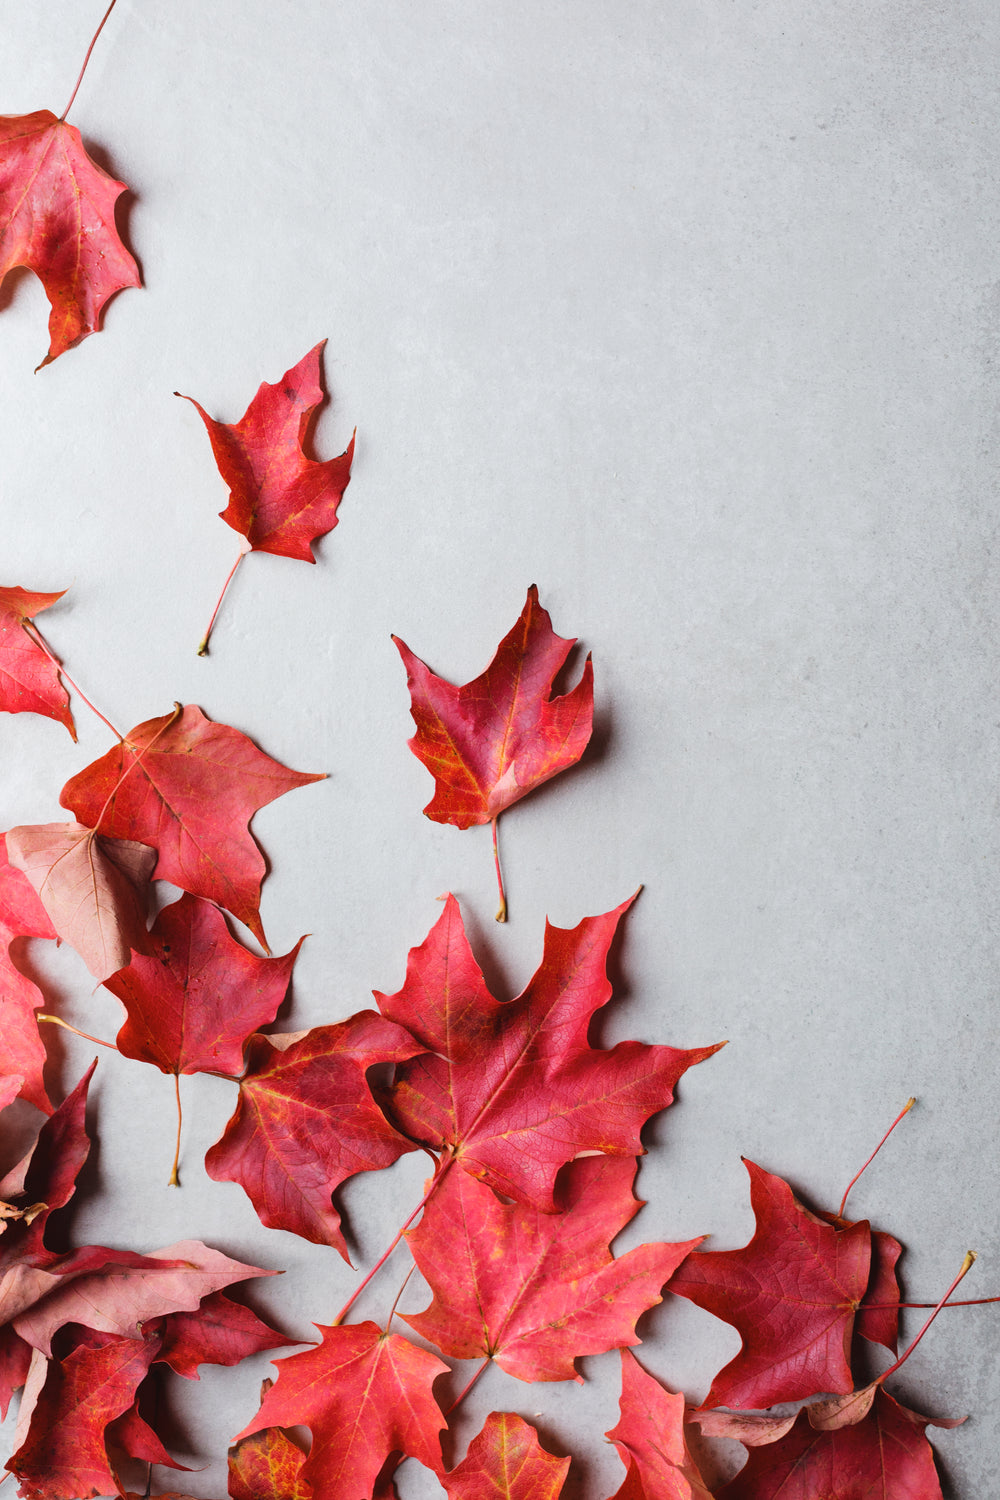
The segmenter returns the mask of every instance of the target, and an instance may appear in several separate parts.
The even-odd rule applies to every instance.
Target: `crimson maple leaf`
[[[489,1357],[510,1374],[525,1381],[577,1379],[574,1358],[638,1342],[633,1329],[638,1316],[661,1300],[660,1289],[700,1239],[678,1244],[646,1244],[613,1260],[608,1244],[643,1205],[632,1194],[635,1160],[600,1156],[576,1160],[562,1170],[558,1215],[499,1201],[492,1191],[465,1173],[447,1172],[428,1202],[419,1226],[407,1236],[415,1260],[435,1297],[425,1312],[401,1317],[450,1358]]]
[[[109,176],[87,154],[78,130],[46,109],[25,115],[0,117],[0,281],[13,267],[26,266],[40,278],[50,303],[48,363],[99,327],[103,307],[117,291],[141,285],[137,264],[120,239],[115,226],[115,204],[126,185]]]
[[[850,1357],[855,1316],[870,1283],[871,1233],[865,1220],[839,1229],[819,1219],[796,1199],[787,1183],[744,1158],[751,1185],[751,1201],[758,1228],[744,1249],[694,1254],[673,1277],[669,1288],[736,1327],[744,1341],[740,1353],[717,1375],[704,1404],[754,1408],[815,1395],[818,1391],[849,1392],[853,1385]]]
[[[515,1414],[494,1412],[489,1415],[481,1431],[471,1442],[464,1460],[441,1478],[450,1500],[558,1500],[570,1463],[570,1457],[558,1458],[541,1448],[535,1428]]]
[[[585,919],[573,930],[546,925],[542,963],[520,997],[500,1003],[491,995],[468,944],[457,902],[449,895],[443,913],[423,945],[410,951],[404,987],[393,996],[375,993],[380,1010],[419,1040],[426,1053],[399,1065],[389,1098],[394,1119],[413,1140],[453,1155],[462,1167],[502,1194],[552,1213],[557,1207],[553,1194],[556,1171],[577,1154],[597,1151],[624,1156],[643,1154],[639,1133],[646,1119],[672,1102],[674,1086],[686,1069],[717,1051],[718,1046],[684,1050],[625,1041],[608,1050],[590,1048],[587,1037],[591,1018],[613,995],[606,968],[608,951],[629,901],[609,913]]]
[[[375,1323],[329,1326],[316,1325],[323,1339],[319,1346],[274,1362],[280,1373],[253,1420],[237,1436],[237,1441],[268,1427],[306,1425],[313,1435],[312,1447],[300,1475],[317,1500],[369,1500],[377,1476],[389,1454],[399,1451],[434,1470],[441,1470],[440,1434],[445,1421],[430,1391],[434,1379],[449,1367],[400,1336],[382,1331]]]
[[[683,1394],[671,1394],[641,1367],[628,1349],[621,1351],[622,1373],[621,1417],[619,1423],[605,1435],[613,1441],[628,1472],[613,1500],[710,1500],[710,1496],[687,1446],[684,1421],[685,1403]]]
[[[435,675],[398,637],[392,637],[405,664],[416,733],[408,745],[435,778],[435,795],[423,811],[430,819],[463,828],[490,822],[495,826],[498,815],[533,789],[579,760],[591,736],[593,709],[593,672],[589,655],[577,686],[560,697],[552,698],[553,683],[576,640],[556,637],[547,612],[539,605],[537,587],[531,586],[519,621],[501,642],[486,672],[461,687]],[[505,920],[506,908],[498,861],[497,872],[501,902],[497,920]]]
[[[192,1380],[199,1380],[198,1367],[202,1364],[233,1366],[251,1354],[295,1342],[267,1324],[247,1307],[235,1302],[220,1291],[205,1296],[195,1310],[173,1312],[164,1317],[160,1331],[161,1342],[156,1361],[165,1363],[180,1376]]]
[[[369,1066],[411,1058],[421,1047],[404,1029],[368,1010],[340,1023],[284,1036],[253,1036],[247,1051],[247,1070],[240,1082],[240,1100],[222,1138],[206,1155],[206,1169],[213,1179],[240,1182],[266,1226],[286,1229],[316,1243],[331,1244],[348,1260],[347,1249],[330,1196],[343,1181],[357,1172],[385,1168],[414,1147],[387,1122],[372,1097],[364,1075]]]
[[[59,800],[83,823],[110,837],[152,845],[159,853],[154,875],[228,909],[266,946],[259,914],[259,889],[267,867],[248,827],[254,812],[291,789],[325,778],[322,774],[296,773],[268,756],[235,728],[208,720],[197,706],[187,705],[181,712],[144,722],[131,731],[124,741],[67,782]]]
[[[21,938],[37,937],[55,939],[55,930],[32,885],[24,874],[9,863],[5,835],[0,835],[0,1074],[18,1076],[20,1093],[30,1102],[48,1114],[52,1109],[42,1077],[46,1056],[34,1014],[44,1002],[43,993],[14,964],[11,945]]]
[[[58,665],[27,626],[34,616],[55,604],[64,595],[65,590],[53,593],[30,592],[18,587],[2,587],[0,591],[0,711],[14,713],[31,711],[54,719],[66,726],[75,742],[77,737],[67,691],[61,682]],[[4,239],[0,230],[0,247]]]
[[[232,1074],[242,1071],[244,1042],[253,1031],[274,1019],[286,992],[302,940],[284,957],[264,958],[252,953],[231,936],[221,911],[212,903],[186,893],[178,901],[162,909],[147,937],[148,955],[134,953],[129,964],[105,980],[105,987],[120,999],[129,1017],[117,1035],[116,1046],[126,1056],[153,1064],[168,1074],[205,1071]]]

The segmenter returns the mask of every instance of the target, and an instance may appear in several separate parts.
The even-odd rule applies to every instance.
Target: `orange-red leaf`
[[[481,1431],[472,1441],[464,1460],[441,1478],[450,1500],[558,1500],[570,1463],[569,1457],[558,1458],[541,1448],[535,1428],[515,1414],[494,1412],[489,1415]]]
[[[69,696],[60,678],[59,669],[24,628],[24,622],[56,603],[66,591],[47,593],[30,592],[18,587],[2,587],[0,591],[0,711],[14,713],[30,711],[52,718],[66,726],[75,741],[76,731],[69,703]]]
[[[372,1098],[364,1073],[376,1063],[402,1061],[420,1049],[404,1029],[368,1010],[343,1022],[288,1036],[252,1037],[247,1052],[247,1070],[241,1082],[239,1102],[222,1138],[206,1155],[206,1169],[215,1180],[236,1181],[244,1188],[263,1222],[319,1243],[334,1245],[347,1260],[346,1246],[331,1196],[339,1184],[357,1172],[385,1168],[414,1147],[387,1122]]]
[[[527,1381],[582,1379],[575,1371],[574,1357],[638,1343],[633,1327],[640,1314],[661,1301],[660,1290],[682,1260],[700,1241],[642,1245],[613,1260],[608,1244],[642,1206],[632,1194],[635,1160],[600,1156],[570,1162],[560,1177],[559,1214],[543,1213],[534,1208],[501,1203],[491,1190],[464,1173],[447,1169],[417,1228],[407,1235],[415,1259],[435,1298],[425,1312],[402,1317],[447,1356],[463,1359],[488,1356],[510,1374]]]
[[[435,1378],[449,1367],[398,1335],[386,1333],[370,1322],[321,1328],[322,1343],[317,1347],[275,1362],[279,1375],[256,1416],[238,1436],[237,1440],[268,1427],[306,1425],[312,1433],[312,1446],[301,1477],[312,1489],[315,1500],[369,1500],[377,1476],[389,1454],[399,1451],[436,1471],[441,1466],[439,1433],[445,1422],[430,1389]]]
[[[624,1041],[607,1050],[590,1048],[587,1031],[594,1013],[612,998],[606,959],[620,921],[630,902],[568,930],[546,925],[542,963],[520,997],[501,1003],[492,997],[469,947],[457,902],[452,896],[424,944],[410,951],[404,988],[392,996],[375,993],[382,1013],[407,1028],[427,1052],[398,1066],[390,1105],[404,1132],[430,1147],[453,1151],[462,1167],[503,1194],[550,1212],[556,1209],[553,1190],[557,1169],[578,1154],[596,1151],[625,1156],[643,1154],[639,1131],[647,1119],[671,1103],[675,1084],[686,1069],[717,1051],[716,1046],[687,1050]]]
[[[853,1386],[850,1359],[855,1316],[870,1281],[871,1235],[865,1220],[839,1230],[821,1220],[800,1204],[785,1181],[745,1160],[751,1183],[751,1201],[758,1226],[748,1246],[738,1250],[694,1253],[673,1278],[669,1288],[735,1326],[744,1341],[740,1353],[717,1375],[704,1405],[758,1408],[828,1392],[849,1392]]]
[[[688,1449],[684,1426],[685,1401],[683,1394],[671,1394],[643,1369],[628,1350],[622,1349],[622,1390],[619,1423],[605,1435],[613,1441],[629,1473],[613,1500],[710,1500],[709,1492]]]
[[[0,1074],[21,1076],[20,1092],[27,1100],[47,1113],[52,1112],[43,1077],[46,1055],[34,1014],[44,1003],[44,996],[37,986],[18,969],[13,960],[11,946],[18,938],[33,937],[55,939],[55,930],[27,876],[9,863],[5,835],[0,835]]]
[[[186,397],[199,412],[210,438],[218,470],[231,491],[222,519],[248,540],[251,549],[313,562],[311,542],[336,527],[338,505],[349,480],[355,440],[338,458],[320,462],[307,457],[302,448],[312,416],[323,396],[319,382],[322,341],[308,353],[275,384],[262,383],[242,419],[234,425],[213,420],[194,398]]]
[[[129,1016],[116,1037],[118,1050],[126,1056],[154,1064],[167,1074],[212,1071],[234,1074],[242,1070],[244,1042],[258,1027],[273,1020],[286,993],[301,941],[284,957],[264,958],[249,951],[231,936],[221,911],[212,903],[186,893],[179,900],[161,910],[147,938],[148,955],[134,953],[130,964],[105,980],[106,987],[121,1000]]]
[[[400,639],[393,637],[405,665],[416,732],[408,745],[435,778],[435,795],[423,811],[431,819],[464,828],[488,822],[533,789],[579,760],[591,735],[593,708],[593,673],[589,657],[577,687],[554,699],[552,685],[576,640],[556,637],[547,612],[541,607],[533,584],[518,622],[500,644],[492,663],[481,676],[459,687],[435,675]]]
[[[41,280],[50,304],[48,362],[98,328],[104,303],[119,290],[141,284],[135,260],[122,243],[115,226],[115,203],[126,186],[105,173],[86,153],[78,130],[45,109],[27,115],[0,117],[0,280],[17,265],[30,268]]]
[[[60,800],[81,821],[116,839],[135,839],[158,850],[155,876],[227,908],[264,943],[259,913],[259,893],[266,865],[248,826],[255,811],[291,789],[325,778],[320,774],[296,773],[268,756],[235,728],[208,720],[198,707],[188,704],[179,715],[167,715],[139,724],[124,741],[70,780],[63,789]]]
[[[233,1500],[310,1500],[311,1490],[302,1478],[301,1471],[307,1455],[279,1428],[268,1428],[243,1439],[229,1452],[229,1494]]]

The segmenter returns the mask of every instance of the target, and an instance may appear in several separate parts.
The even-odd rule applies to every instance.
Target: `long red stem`
[[[182,1126],[182,1110],[179,1083],[179,1073],[174,1073],[177,1116],[177,1128],[174,1158],[168,1185],[180,1187],[180,1181],[178,1173]]]
[[[197,655],[203,657],[208,655],[209,647],[209,639],[222,603],[231,582],[240,564],[248,552],[245,547],[239,554],[231,570],[226,579],[205,633],[197,649]]]
[[[904,1301],[885,1304],[875,1304],[864,1302],[863,1311],[876,1310],[893,1310],[899,1308],[924,1309],[937,1307],[943,1310],[952,1308],[983,1305],[1000,1302],[1000,1296],[995,1296],[976,1299],[950,1300],[942,1304],[932,1304],[928,1302],[914,1302]]]
[[[487,1358],[476,1370],[466,1385],[452,1403],[444,1414],[446,1418],[450,1416],[472,1388],[490,1364],[492,1359]]]
[[[429,1187],[421,1200],[399,1230],[389,1246],[355,1290],[333,1321],[333,1327],[341,1324],[347,1313],[365,1288],[389,1258],[403,1237],[406,1231],[433,1195],[453,1161],[453,1157],[449,1156],[444,1161],[440,1162]]]
[[[56,1016],[39,1012],[36,1016],[37,1021],[54,1024],[98,1045],[117,1051],[115,1044],[93,1036],[85,1032]]]
[[[56,667],[59,673],[78,695],[90,710],[108,727],[119,741],[124,737],[98,708],[91,701],[68,673],[63,665],[50,649],[34,622],[25,620],[21,622],[26,633]]]
[[[961,1269],[944,1295],[936,1305],[916,1336],[900,1357],[878,1377],[878,1383],[882,1383],[902,1365],[916,1347],[954,1290],[970,1269],[976,1258],[975,1252],[969,1251],[964,1258]]]
[[[93,36],[68,103],[60,117],[60,121],[64,121],[75,99],[81,84],[97,40],[115,5],[118,0],[112,0],[105,13]]]
[[[499,857],[497,837],[497,822],[498,814],[491,819],[493,852],[500,903],[495,918],[498,923],[507,922],[507,905]]]
[[[886,1132],[867,1160],[851,1180],[843,1196],[838,1213],[839,1218],[843,1217],[848,1197],[853,1187],[881,1149],[895,1128],[916,1103],[916,1099],[911,1097]]]

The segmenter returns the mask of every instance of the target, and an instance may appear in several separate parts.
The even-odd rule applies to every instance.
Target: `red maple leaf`
[[[671,1394],[643,1369],[628,1350],[622,1349],[622,1389],[619,1424],[605,1434],[615,1445],[628,1472],[613,1500],[710,1500],[709,1492],[688,1449],[685,1433],[685,1402],[682,1394]]]
[[[383,1169],[414,1147],[387,1122],[370,1093],[364,1074],[374,1063],[402,1061],[420,1049],[404,1029],[368,1010],[340,1023],[285,1036],[253,1036],[248,1047],[247,1070],[240,1083],[240,1100],[222,1138],[206,1155],[206,1169],[213,1179],[240,1182],[266,1226],[286,1229],[316,1243],[331,1244],[347,1259],[347,1249],[330,1196],[343,1181],[356,1172]]]
[[[673,1278],[669,1288],[736,1327],[744,1342],[740,1352],[716,1377],[704,1404],[754,1408],[811,1396],[821,1391],[848,1392],[853,1388],[850,1358],[855,1317],[870,1282],[871,1233],[865,1220],[839,1230],[818,1218],[796,1199],[787,1183],[744,1158],[751,1184],[751,1201],[757,1225],[753,1239],[741,1250],[694,1253]]]
[[[311,1488],[302,1480],[301,1471],[307,1455],[279,1428],[266,1428],[243,1439],[230,1450],[228,1491],[233,1500],[311,1500]]]
[[[646,1244],[613,1260],[608,1244],[643,1205],[632,1194],[635,1160],[600,1156],[576,1160],[562,1170],[558,1215],[499,1201],[492,1191],[465,1173],[449,1172],[428,1202],[419,1226],[407,1235],[411,1251],[435,1298],[425,1312],[401,1317],[449,1358],[490,1358],[511,1375],[525,1381],[583,1379],[575,1373],[574,1357],[638,1343],[633,1327],[640,1314],[661,1301],[660,1289],[700,1239],[680,1244]]]
[[[553,683],[576,640],[556,637],[547,612],[539,605],[537,587],[531,586],[519,621],[501,642],[491,664],[481,676],[459,687],[435,675],[398,637],[393,637],[405,665],[416,733],[408,745],[435,778],[435,795],[423,811],[430,819],[463,828],[490,822],[495,826],[498,815],[533,789],[579,760],[591,736],[593,709],[593,672],[589,656],[577,687],[559,697],[552,698]],[[505,902],[498,864],[501,904],[498,920],[505,920]]]
[[[311,1450],[301,1472],[302,1481],[311,1486],[315,1500],[368,1500],[380,1470],[391,1453],[400,1452],[439,1472],[441,1461],[439,1433],[445,1422],[430,1390],[434,1379],[449,1367],[400,1336],[382,1331],[375,1323],[316,1327],[323,1337],[320,1346],[275,1362],[280,1375],[267,1393],[256,1416],[237,1436],[237,1441],[266,1427],[306,1425],[313,1434]]]
[[[0,587],[0,711],[15,713],[29,711],[52,718],[66,726],[75,741],[76,732],[67,692],[62,683],[57,664],[25,626],[34,616],[55,604],[64,595],[65,590],[53,593],[30,592],[18,587]]]
[[[173,1312],[165,1317],[160,1328],[161,1345],[156,1358],[186,1379],[199,1380],[198,1367],[202,1364],[233,1366],[251,1354],[295,1342],[260,1319],[251,1309],[235,1302],[220,1291],[205,1296],[195,1310]]]
[[[52,1108],[42,1079],[46,1056],[34,1014],[44,1003],[44,996],[37,986],[16,967],[12,954],[12,944],[21,938],[56,938],[55,930],[34,889],[25,875],[9,863],[5,835],[0,835],[0,1073],[6,1076],[19,1075],[21,1095],[48,1114]]]
[[[570,1457],[558,1458],[541,1448],[535,1428],[515,1414],[494,1412],[489,1415],[481,1431],[471,1442],[464,1460],[441,1479],[450,1500],[558,1500],[570,1464]]]
[[[624,1041],[607,1050],[590,1047],[587,1031],[594,1013],[612,997],[605,963],[619,923],[631,900],[607,914],[586,918],[573,930],[546,925],[542,963],[520,997],[500,1003],[491,995],[468,944],[457,902],[449,895],[443,913],[424,943],[410,952],[404,986],[396,995],[375,994],[382,1013],[405,1027],[427,1051],[398,1067],[390,1098],[393,1115],[411,1138],[454,1156],[461,1166],[502,1194],[552,1213],[557,1207],[553,1194],[556,1171],[577,1154],[596,1151],[625,1156],[644,1154],[639,1132],[646,1119],[671,1103],[675,1085],[686,1069],[719,1049],[715,1046],[686,1050]]]
[[[233,1074],[242,1071],[244,1042],[253,1031],[274,1019],[285,995],[302,940],[284,957],[264,958],[249,951],[231,936],[221,910],[212,903],[186,893],[178,901],[162,909],[147,937],[148,955],[134,953],[130,963],[105,981],[105,987],[120,999],[129,1017],[117,1035],[116,1046],[126,1056],[151,1063],[170,1075],[203,1071]]]
[[[17,265],[30,268],[41,280],[51,307],[49,322],[50,345],[45,364],[97,329],[105,303],[119,290],[140,285],[137,263],[122,243],[115,226],[115,204],[126,185],[109,176],[87,155],[78,130],[45,109],[27,115],[0,117],[0,280]]]
[[[222,906],[247,925],[260,942],[265,942],[259,915],[259,893],[266,866],[248,825],[253,813],[287,791],[324,778],[322,774],[296,773],[269,757],[235,728],[208,720],[198,707],[189,704],[179,713],[140,723],[120,744],[72,778],[63,789],[60,800],[83,823],[110,837],[149,844],[159,852],[154,876]]]

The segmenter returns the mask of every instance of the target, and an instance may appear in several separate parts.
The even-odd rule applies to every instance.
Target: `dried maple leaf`
[[[65,822],[42,825],[22,825],[7,832],[6,839],[9,861],[23,871],[36,891],[58,937],[72,945],[98,980],[103,980],[128,963],[133,949],[142,949],[146,943],[146,889],[156,861],[156,851],[140,842],[99,836],[95,830],[80,823]]]
[[[27,115],[0,117],[0,281],[13,267],[26,266],[40,278],[50,303],[48,363],[99,327],[103,307],[117,291],[141,285],[136,261],[122,243],[115,226],[115,204],[126,185],[109,176],[87,154],[78,130],[45,109]]]
[[[58,665],[25,625],[37,614],[50,607],[63,597],[65,590],[53,593],[30,592],[18,587],[2,587],[0,591],[0,711],[15,713],[29,711],[55,719],[66,727],[75,741],[76,732],[67,692],[61,680]]]
[[[717,1046],[686,1050],[624,1041],[609,1049],[591,1049],[587,1037],[591,1019],[613,994],[606,969],[608,951],[629,901],[609,913],[584,919],[575,929],[546,926],[541,966],[520,996],[500,1003],[491,995],[467,942],[457,901],[449,895],[443,913],[424,943],[410,952],[404,987],[393,996],[375,993],[380,1010],[419,1040],[426,1053],[398,1065],[390,1099],[393,1116],[412,1139],[453,1155],[462,1167],[502,1194],[552,1213],[557,1207],[553,1194],[556,1171],[575,1155],[597,1151],[623,1156],[643,1155],[639,1131],[648,1118],[671,1103],[676,1082],[687,1068],[716,1052]]]
[[[164,1318],[161,1331],[161,1345],[156,1360],[167,1364],[179,1375],[190,1380],[199,1380],[198,1367],[202,1364],[233,1366],[251,1354],[296,1342],[267,1324],[248,1308],[233,1301],[220,1291],[206,1295],[195,1309],[170,1313]]]
[[[162,909],[147,937],[148,954],[134,953],[130,963],[105,981],[105,987],[120,999],[129,1017],[117,1035],[116,1046],[126,1056],[151,1063],[170,1075],[203,1071],[233,1074],[242,1070],[244,1042],[258,1027],[274,1020],[287,989],[302,940],[284,957],[263,958],[251,952],[231,936],[222,912],[213,903],[185,893],[178,901]]]
[[[24,874],[9,863],[5,835],[0,835],[0,1073],[20,1076],[20,1092],[28,1101],[48,1114],[52,1109],[43,1080],[46,1055],[34,1014],[44,1003],[43,993],[14,963],[11,947],[17,939],[33,937],[55,939],[56,932],[32,885]]]
[[[311,1450],[301,1472],[302,1481],[311,1486],[315,1500],[369,1500],[375,1481],[388,1455],[398,1451],[415,1458],[431,1470],[441,1470],[440,1434],[445,1422],[430,1390],[434,1379],[449,1367],[400,1336],[382,1331],[374,1322],[367,1323],[318,1328],[323,1342],[317,1347],[275,1362],[279,1375],[254,1419],[237,1435],[237,1441],[266,1427],[306,1425],[313,1435]]]
[[[402,1061],[421,1049],[403,1028],[367,1010],[341,1023],[285,1036],[255,1036],[250,1041],[238,1105],[220,1141],[206,1155],[206,1169],[213,1179],[240,1182],[266,1226],[286,1229],[316,1243],[331,1244],[347,1259],[347,1249],[330,1195],[354,1173],[385,1168],[414,1147],[386,1121],[369,1091],[364,1073],[376,1063]]]
[[[459,687],[435,675],[398,637],[392,637],[405,664],[416,733],[408,745],[435,778],[435,795],[423,811],[432,820],[466,828],[474,824],[493,823],[495,853],[497,815],[533,789],[579,760],[591,736],[593,709],[593,672],[589,656],[577,687],[559,697],[552,698],[553,683],[576,640],[556,637],[547,612],[539,605],[537,588],[532,584],[519,621],[501,642],[490,666],[477,678]],[[506,904],[497,861],[501,906],[496,919],[505,920]]]
[[[150,844],[159,853],[154,875],[228,909],[265,944],[259,913],[259,889],[267,867],[248,828],[254,812],[291,789],[325,778],[322,774],[296,773],[268,756],[235,728],[208,720],[198,707],[188,704],[179,715],[168,715],[142,723],[119,745],[71,779],[63,789],[60,800],[81,822],[110,837]]]
[[[314,563],[311,543],[337,526],[337,509],[350,478],[354,437],[342,455],[322,462],[307,457],[303,447],[313,415],[324,395],[320,384],[320,358],[325,341],[321,341],[275,384],[262,383],[240,422],[228,425],[211,418],[195,398],[184,396],[197,410],[208,432],[219,473],[230,489],[229,503],[220,517],[245,538],[247,544],[223,587],[223,595],[246,551],[261,551]],[[218,604],[198,652],[205,655]]]
[[[613,1500],[710,1500],[709,1492],[688,1449],[684,1424],[685,1402],[682,1394],[671,1394],[643,1369],[628,1350],[622,1349],[622,1374],[621,1417],[617,1426],[605,1434],[615,1445],[628,1472]]]
[[[575,1357],[638,1343],[633,1327],[640,1314],[661,1301],[660,1290],[683,1259],[700,1241],[642,1245],[613,1260],[608,1244],[643,1205],[632,1194],[635,1160],[600,1156],[576,1160],[562,1170],[558,1215],[499,1201],[491,1190],[463,1172],[448,1172],[428,1202],[419,1226],[407,1236],[415,1260],[435,1298],[425,1312],[401,1317],[449,1358],[491,1358],[508,1373],[525,1381],[583,1379],[575,1372]]]
[[[305,1453],[279,1428],[268,1428],[243,1439],[230,1450],[228,1491],[233,1500],[311,1500],[311,1488],[302,1480],[301,1471],[306,1459]]]
[[[570,1463],[570,1457],[559,1458],[542,1449],[535,1428],[515,1414],[494,1412],[489,1415],[481,1431],[471,1442],[465,1459],[451,1471],[441,1476],[447,1495],[453,1500],[558,1500]]]
[[[821,1391],[849,1392],[853,1385],[850,1357],[855,1316],[870,1283],[871,1233],[865,1220],[840,1230],[820,1220],[797,1200],[787,1183],[744,1158],[751,1185],[751,1201],[757,1225],[753,1239],[741,1250],[694,1253],[673,1278],[669,1288],[736,1327],[744,1341],[740,1353],[717,1375],[704,1404],[754,1408],[809,1397]]]

